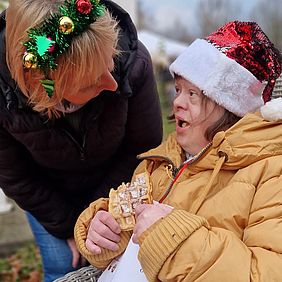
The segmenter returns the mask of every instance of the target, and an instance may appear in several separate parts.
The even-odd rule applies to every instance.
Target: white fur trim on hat
[[[239,116],[243,116],[249,112],[253,112],[260,108],[263,104],[262,93],[264,86],[253,74],[234,60],[229,58],[215,47],[203,39],[197,39],[171,64],[169,69],[172,75],[177,74],[188,80],[204,91],[204,94],[231,112]]]
[[[260,112],[261,110],[261,114],[265,120],[271,121],[275,121],[282,120],[282,98],[275,98],[266,103],[265,105],[261,107]]]

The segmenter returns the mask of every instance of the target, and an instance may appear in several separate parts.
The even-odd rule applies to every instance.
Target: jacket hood
[[[220,157],[225,156],[225,160],[222,169],[229,170],[236,170],[243,168],[263,159],[282,154],[282,120],[277,122],[271,121],[266,121],[259,112],[254,114],[248,114],[241,119],[234,125],[226,131],[217,133],[214,137],[210,149],[199,160],[193,163],[190,167],[192,171],[197,172],[208,169],[213,169]],[[140,158],[148,158],[156,160],[160,157],[169,159],[173,162],[175,166],[179,167],[184,160],[184,154],[181,148],[178,144],[175,138],[175,133],[172,133],[162,145],[141,155]]]
[[[129,78],[134,62],[136,56],[136,52],[138,47],[138,38],[136,29],[128,13],[117,4],[109,0],[102,0],[101,3],[105,5],[115,19],[118,21],[120,30],[119,29],[119,34],[118,49],[122,50],[122,54],[115,59],[115,71],[113,75],[118,84],[117,94],[122,94],[128,97],[132,95],[132,84],[131,86]]]
[[[26,103],[26,98],[22,95],[18,95],[20,91],[19,90],[16,86],[15,82],[12,78],[10,74],[10,72],[6,63],[6,57],[5,34],[5,28],[6,24],[5,15],[5,11],[0,14],[0,71],[0,90],[3,94],[2,98],[4,98],[3,100],[1,99],[0,104],[1,106],[3,102],[4,103],[8,110],[15,106],[23,107]]]
[[[271,121],[266,121],[259,112],[255,114],[248,114],[225,132],[220,132],[214,137],[212,146],[214,153],[222,152],[226,154],[228,159],[223,166],[226,169],[239,169],[250,165],[258,161],[274,156],[282,154],[282,136],[281,132],[282,128],[282,120],[277,122]]]

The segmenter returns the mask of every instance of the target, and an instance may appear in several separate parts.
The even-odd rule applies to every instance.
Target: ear
[[[274,99],[273,99],[268,102],[263,106],[260,109],[262,116],[265,120],[271,121],[275,121],[282,120],[282,98],[276,98]]]

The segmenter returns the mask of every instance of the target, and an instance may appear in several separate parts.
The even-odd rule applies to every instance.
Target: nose
[[[174,109],[182,108],[186,108],[187,102],[185,99],[185,94],[184,96],[182,92],[178,94],[175,98],[173,102],[173,105]]]
[[[118,86],[118,85],[110,71],[107,71],[101,78],[101,84],[100,86],[103,90],[116,91],[116,90]]]

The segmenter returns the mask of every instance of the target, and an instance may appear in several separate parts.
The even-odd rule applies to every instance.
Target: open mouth
[[[177,121],[177,125],[182,128],[184,128],[190,125],[189,124],[187,121],[183,120],[178,119],[180,120]]]

